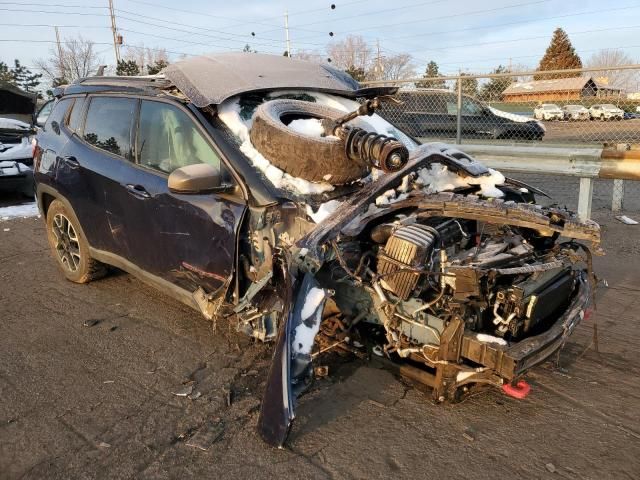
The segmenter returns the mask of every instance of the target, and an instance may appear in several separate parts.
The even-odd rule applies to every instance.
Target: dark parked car
[[[457,126],[457,93],[445,90],[400,91],[397,97],[403,104],[386,104],[382,110],[381,115],[390,121],[407,133],[417,138],[436,139],[449,139],[456,138]],[[545,127],[535,119],[494,109],[467,95],[463,95],[461,113],[461,137],[467,139],[496,139],[541,140],[545,133]]]
[[[12,191],[21,192],[26,196],[33,197],[34,189],[32,165],[33,161],[33,153],[32,138],[35,134],[34,119],[36,104],[36,94],[23,91],[11,84],[0,82],[0,191]]]
[[[46,221],[48,238],[54,257],[68,280],[83,283],[102,277],[113,266],[123,269],[202,312],[210,320],[228,319],[237,329],[261,340],[275,340],[274,355],[262,404],[258,430],[267,442],[282,446],[295,414],[296,397],[308,388],[313,378],[313,358],[338,346],[363,358],[373,351],[406,376],[432,387],[435,401],[458,400],[477,384],[517,389],[521,375],[559,349],[589,310],[593,281],[586,242],[598,247],[599,227],[563,209],[533,205],[538,190],[489,170],[463,153],[443,144],[419,145],[373,112],[395,89],[360,89],[356,81],[334,68],[278,56],[231,54],[197,57],[173,64],[160,76],[144,78],[92,77],[65,87],[39,135],[35,161],[38,204]],[[370,169],[384,170],[375,179]]]

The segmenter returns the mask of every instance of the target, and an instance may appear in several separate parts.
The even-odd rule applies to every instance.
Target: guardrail
[[[578,177],[580,181],[578,200],[578,215],[582,220],[590,218],[594,178],[614,179],[612,211],[621,211],[623,200],[623,180],[640,180],[640,150],[630,150],[622,151],[598,148],[576,148],[486,145],[465,144],[462,149],[491,168],[507,172],[522,173],[537,173]]]

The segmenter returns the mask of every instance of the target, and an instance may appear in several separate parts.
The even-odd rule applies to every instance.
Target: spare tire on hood
[[[313,182],[325,182],[335,185],[346,184],[362,178],[370,172],[370,167],[364,163],[358,163],[347,158],[343,141],[335,137],[316,137],[299,133],[288,127],[289,122],[298,119],[327,119],[335,120],[345,115],[342,111],[314,103],[299,100],[277,99],[260,104],[254,115],[250,136],[252,144],[270,163],[291,175]]]

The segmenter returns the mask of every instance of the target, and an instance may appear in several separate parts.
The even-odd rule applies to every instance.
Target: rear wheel
[[[89,246],[76,218],[65,206],[60,200],[53,200],[47,212],[47,238],[55,259],[67,279],[76,283],[86,283],[104,276],[107,272],[106,266],[89,256]]]

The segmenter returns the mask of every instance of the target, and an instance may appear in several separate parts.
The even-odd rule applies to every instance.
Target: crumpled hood
[[[31,126],[27,123],[12,118],[0,117],[0,130],[9,130],[19,132],[29,133],[31,130]]]

